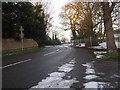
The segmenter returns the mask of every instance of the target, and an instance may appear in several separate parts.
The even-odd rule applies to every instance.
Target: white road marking
[[[0,68],[0,69],[3,68],[1,69],[13,66],[19,64],[27,62],[32,60],[33,59],[29,59],[15,63],[11,64],[1,67]]]
[[[60,49],[56,49],[58,50],[45,54],[43,55],[45,56],[58,52]]]
[[[63,51],[59,49],[56,50],[49,53],[43,55],[45,56],[56,53],[61,53]],[[65,46],[64,45],[64,47],[65,47]],[[68,49],[68,46],[67,47]],[[70,47],[70,49],[71,49],[71,48]]]

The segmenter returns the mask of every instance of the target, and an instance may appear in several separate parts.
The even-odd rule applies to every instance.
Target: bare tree
[[[111,7],[109,2],[103,2],[101,3],[103,10],[103,17],[104,21],[105,31],[107,39],[106,42],[107,40],[107,49],[109,53],[113,52],[117,52],[117,48],[115,44],[114,33],[112,25],[113,27],[112,18],[111,14],[116,4],[116,2],[112,2],[112,3]]]
[[[49,29],[52,25],[53,19],[52,15],[54,12],[53,7],[51,3],[51,0],[41,0],[43,7],[45,16],[44,14],[45,21],[46,23],[45,22],[46,26],[46,30],[48,34],[50,32]]]

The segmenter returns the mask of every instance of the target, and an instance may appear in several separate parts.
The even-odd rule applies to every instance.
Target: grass
[[[104,58],[111,59],[116,59],[120,58],[120,52],[115,52],[111,53],[103,53],[99,55],[104,55]]]
[[[43,47],[39,48],[27,49],[22,50],[12,51],[4,52],[0,53],[0,55],[4,56],[9,55],[19,54],[31,52],[36,51],[42,50],[44,48]]]

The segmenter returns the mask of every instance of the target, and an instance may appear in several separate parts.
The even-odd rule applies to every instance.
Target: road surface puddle
[[[63,77],[67,74],[63,72],[54,72],[48,75],[50,76],[48,77],[47,78],[42,80],[42,81],[38,83],[38,85],[31,87],[34,88],[70,88],[71,85],[75,82],[76,82],[76,79],[75,78],[67,80],[63,79]]]
[[[72,59],[69,63],[65,63],[67,64],[60,66],[62,67],[59,67],[58,71],[69,72],[73,69],[74,69],[75,59],[76,58]]]
[[[120,78],[120,76],[116,74],[115,74],[110,77],[111,78]]]
[[[91,62],[87,62],[86,64],[82,64],[85,68],[86,66],[86,73],[85,71],[86,76],[84,77],[83,77],[86,81],[87,82],[83,84],[84,88],[95,88],[95,90],[98,90],[98,88],[103,88],[109,85],[109,83],[107,82],[97,82],[93,80],[98,78],[100,77],[96,75],[95,72],[94,65],[94,61]],[[103,72],[102,75],[104,75]]]
[[[105,51],[94,51],[94,53],[96,56],[96,58],[103,58],[105,56],[100,54],[108,53]]]
[[[84,77],[83,78],[87,80],[89,80],[94,79],[100,77],[93,74],[95,74],[94,66],[93,65],[94,61],[84,64],[81,64],[86,67],[86,73],[85,71],[86,76]],[[90,74],[90,75],[89,76],[89,74]],[[94,75],[91,75],[92,74]]]
[[[97,78],[99,76],[93,75],[85,75],[87,76],[83,77],[84,79],[89,80]]]
[[[93,90],[100,90],[97,88],[103,88],[107,85],[109,85],[107,83],[103,82],[98,82],[93,81],[83,84],[85,87],[86,88],[96,88]]]
[[[99,54],[108,53],[106,51],[94,51],[94,54]]]
[[[103,55],[96,55],[96,58],[103,58],[105,56]]]
[[[93,62],[88,62],[90,63],[82,64],[82,65],[86,67],[86,72],[84,73],[89,74],[94,74],[95,72],[93,65]]]
[[[70,88],[70,86],[74,83],[79,82],[75,79],[77,78],[67,79],[63,79],[64,76],[69,72],[74,69],[75,62],[75,58],[73,58],[70,62],[65,64],[58,68],[58,72],[55,72],[48,74],[50,76],[45,78],[47,79],[40,80],[42,81],[38,83],[38,85],[31,87],[34,88]]]

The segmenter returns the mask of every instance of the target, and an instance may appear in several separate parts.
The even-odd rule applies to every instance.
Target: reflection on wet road
[[[12,66],[3,69],[3,88],[25,88],[29,89],[34,88],[82,88],[80,89],[87,88],[97,88],[95,89],[102,88],[114,88],[119,87],[120,72],[118,67],[120,66],[120,63],[114,62],[105,62],[104,60],[99,62],[93,56],[93,55],[88,49],[84,48],[76,47],[78,48],[73,47],[69,44],[62,44],[64,45],[51,46],[53,47],[49,46],[47,47],[41,51],[17,55],[13,55],[5,57],[3,57],[3,66],[10,65]],[[25,60],[30,60],[28,61],[23,61]],[[99,53],[101,52],[96,52]]]
[[[82,84],[86,87],[84,88],[96,88],[98,90],[97,88],[100,88],[98,89],[103,88],[115,88],[119,86],[119,81],[117,80],[120,79],[120,75],[114,73],[119,73],[117,72],[119,71],[116,72],[112,71],[112,70],[113,70],[116,68],[118,70],[117,67],[117,66],[113,66],[115,65],[111,64],[111,68],[109,65],[106,65],[105,68],[102,64],[104,63],[101,64],[97,62],[93,61],[89,62],[85,63],[87,64],[82,64],[85,68],[86,66],[86,73],[85,71],[86,75],[87,76],[83,77],[86,81],[86,83]],[[106,67],[110,69],[108,70],[111,70],[111,71],[112,72],[110,72],[106,70],[105,71]],[[100,64],[102,67],[102,68],[96,68],[99,67]],[[110,73],[111,73],[111,75],[107,74]],[[98,65],[97,66],[97,67],[94,66]],[[110,64],[110,63],[106,63],[109,64]],[[100,69],[101,71],[98,70]],[[112,68],[114,67],[114,69]],[[115,79],[116,77],[117,79]],[[112,79],[112,83],[111,81]]]

